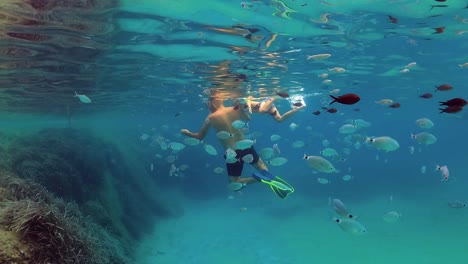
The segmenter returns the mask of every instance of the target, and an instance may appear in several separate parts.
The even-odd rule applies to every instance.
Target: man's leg
[[[271,97],[261,103],[259,110],[260,113],[269,113],[271,109],[275,99],[272,97]]]
[[[243,161],[238,161],[234,163],[227,163],[226,165],[229,183],[236,182],[244,184],[248,184],[252,183],[257,182],[257,180],[251,177],[246,177],[248,178],[241,177],[242,172],[243,168]]]
[[[229,182],[240,182],[238,183],[248,184],[258,182],[255,178],[251,177],[247,177],[233,176],[228,176],[229,180]]]

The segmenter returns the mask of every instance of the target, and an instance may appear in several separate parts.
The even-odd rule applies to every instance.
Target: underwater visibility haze
[[[0,9],[0,263],[20,263],[253,264],[352,263],[367,264],[413,263],[428,264],[468,264],[468,185],[467,150],[468,116],[465,108],[468,98],[468,0],[256,0],[246,1],[214,0],[3,0]]]

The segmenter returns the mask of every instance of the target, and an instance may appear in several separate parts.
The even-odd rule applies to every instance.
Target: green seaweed
[[[112,263],[129,263],[129,259],[125,256],[123,248],[118,240],[102,227],[93,222],[91,218],[83,217],[76,203],[68,203],[50,193],[42,186],[30,180],[19,179],[12,174],[1,173],[0,178],[0,187],[10,191],[3,195],[2,210],[1,223],[7,230],[19,233],[23,243],[30,245],[27,258],[33,260],[29,263],[93,263],[97,264]],[[6,255],[2,260],[9,259]]]

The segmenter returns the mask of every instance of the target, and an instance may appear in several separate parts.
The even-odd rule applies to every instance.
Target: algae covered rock
[[[103,175],[109,161],[106,150],[113,147],[85,132],[71,129],[46,129],[29,136],[19,138],[10,144],[7,157],[12,171],[22,178],[32,179],[43,185],[50,191],[64,199],[80,203],[93,198],[94,192],[99,187],[102,182]]]

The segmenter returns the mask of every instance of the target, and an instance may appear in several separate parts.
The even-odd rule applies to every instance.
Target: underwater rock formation
[[[130,149],[103,140],[84,130],[67,129],[45,129],[32,134],[11,139],[8,144],[0,144],[4,158],[0,167],[0,193],[4,194],[1,198],[0,215],[2,230],[18,237],[17,241],[31,246],[19,254],[19,260],[4,262],[0,259],[0,263],[19,263],[28,258],[41,261],[23,263],[130,263],[125,260],[129,256],[133,246],[155,223],[156,219],[182,213],[175,199],[169,199],[166,193],[159,189],[153,179],[149,177],[137,155]],[[6,248],[0,245],[0,256],[8,256],[1,252]]]
[[[0,248],[0,263],[128,263],[128,259],[124,255],[120,242],[111,236],[103,227],[96,224],[89,218],[83,217],[77,205],[73,203],[67,203],[51,194],[42,186],[29,180],[24,180],[10,174],[0,173],[0,207],[1,211],[0,224],[0,233],[10,236]]]

